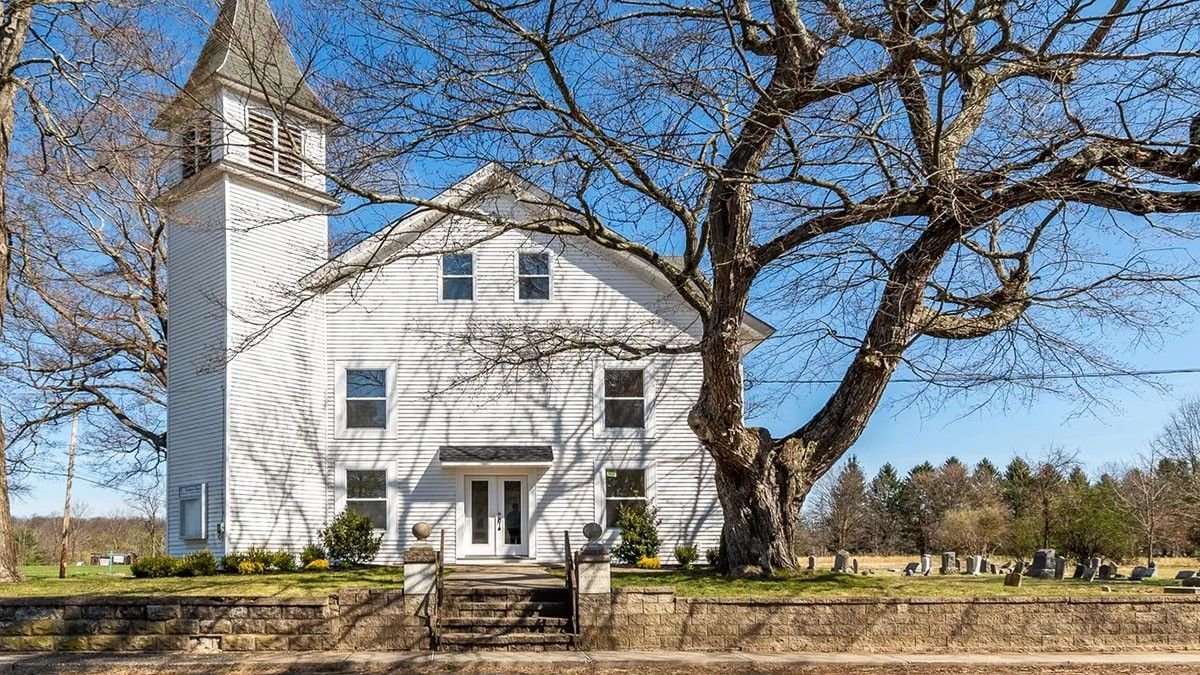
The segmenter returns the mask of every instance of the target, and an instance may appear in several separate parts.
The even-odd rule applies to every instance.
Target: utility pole
[[[72,495],[72,488],[75,458],[77,445],[77,432],[78,422],[77,415],[73,415],[72,419],[68,450],[68,459],[66,477],[65,504],[63,513],[59,561],[59,579],[65,579],[67,573],[68,543]]]

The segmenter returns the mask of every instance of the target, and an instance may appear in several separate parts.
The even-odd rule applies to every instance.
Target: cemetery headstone
[[[1178,572],[1174,578],[1176,580],[1189,579],[1197,576],[1197,571],[1193,570],[1183,570]]]
[[[1004,586],[1009,587],[1020,587],[1022,583],[1022,576],[1020,572],[1014,572],[1007,574],[1004,578]]]
[[[942,552],[941,565],[939,573],[943,575],[949,575],[957,572],[958,566],[955,552]]]
[[[1100,566],[1099,571],[1099,578],[1104,581],[1112,580],[1117,575],[1117,568],[1115,564],[1105,564]]]
[[[816,567],[816,556],[810,555],[807,560],[807,569],[810,571],[815,571]]]
[[[1086,570],[1086,566],[1082,564],[1076,564],[1073,576],[1073,579],[1079,579],[1083,578]]]
[[[1054,571],[1054,580],[1063,580],[1065,576],[1067,560],[1064,556],[1056,557]]]
[[[857,575],[859,572],[859,566],[857,558],[852,559],[852,569],[853,573]]]
[[[927,553],[926,554],[922,554],[920,564],[920,571],[923,576],[927,576],[930,572],[932,568],[932,555]]]
[[[1050,578],[1054,576],[1056,554],[1054,549],[1039,549],[1034,554],[1032,563],[1026,573],[1029,576],[1035,578]]]
[[[920,568],[920,563],[912,562],[908,563],[904,569],[904,576],[913,576],[917,575]]]
[[[982,556],[975,555],[967,558],[967,567],[966,571],[968,575],[976,576],[980,573],[982,558]]]
[[[1134,581],[1140,581],[1144,579],[1153,578],[1157,576],[1157,569],[1153,566],[1136,566],[1132,571],[1129,578]]]
[[[846,572],[848,563],[849,555],[848,551],[840,550],[835,555],[832,571],[835,572]]]
[[[989,566],[989,570],[990,574],[994,575],[998,573],[998,569],[996,564],[994,563],[990,563]]]

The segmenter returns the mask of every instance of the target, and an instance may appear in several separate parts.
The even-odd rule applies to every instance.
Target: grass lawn
[[[1017,595],[1030,596],[1084,596],[1108,594],[1163,594],[1162,587],[1179,584],[1172,579],[1180,569],[1200,569],[1200,561],[1193,559],[1163,559],[1158,561],[1159,577],[1139,583],[1063,581],[1024,579],[1021,588],[1005,588],[1002,575],[967,576],[963,575],[918,577],[906,577],[887,570],[900,569],[915,558],[864,557],[859,559],[861,569],[874,569],[877,573],[871,576],[828,573],[833,558],[818,560],[816,572],[783,573],[771,579],[755,580],[731,580],[704,569],[685,571],[679,569],[652,571],[613,568],[613,587],[672,586],[680,596],[773,597],[988,597]],[[1119,566],[1119,572],[1128,575],[1132,568],[1131,563]]]
[[[133,578],[127,566],[114,566],[112,575],[107,567],[89,566],[68,568],[68,578],[61,580],[57,578],[58,566],[26,566],[21,569],[24,579],[18,582],[0,585],[0,597],[85,595],[92,594],[117,595],[167,594],[178,595],[253,596],[316,596],[330,594],[344,587],[403,588],[403,575],[401,567],[380,567],[340,571],[277,573],[250,576],[222,575],[208,577],[140,579]]]

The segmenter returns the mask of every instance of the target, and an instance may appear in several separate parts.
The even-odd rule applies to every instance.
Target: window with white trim
[[[289,123],[282,123],[269,111],[259,108],[249,108],[247,112],[247,134],[250,142],[249,149],[249,158],[250,164],[277,174],[294,178],[302,178],[302,143],[303,133],[300,126]]]
[[[606,468],[604,474],[605,499],[604,510],[605,527],[615,528],[621,508],[646,508],[648,503],[646,494],[645,469],[640,468],[632,469]]]
[[[354,512],[367,518],[375,530],[387,530],[387,478],[385,470],[364,470],[346,469],[345,474],[346,500],[346,510]]]
[[[206,490],[205,484],[181,486],[178,491],[179,504],[179,526],[180,538],[184,540],[201,540],[206,538],[205,496]]]
[[[551,291],[551,273],[549,252],[518,252],[518,268],[517,273],[518,293],[518,300],[549,300]]]
[[[620,368],[605,368],[603,383],[603,409],[604,427],[608,429],[645,429],[646,416],[644,369]]]
[[[181,178],[186,179],[196,174],[213,161],[212,120],[206,116],[192,122],[182,129],[181,134],[180,159],[181,163]]]
[[[383,368],[346,368],[345,373],[345,428],[350,429],[386,429],[388,412],[388,370]]]
[[[441,296],[443,300],[469,301],[474,299],[474,257],[472,253],[444,254],[441,259]]]

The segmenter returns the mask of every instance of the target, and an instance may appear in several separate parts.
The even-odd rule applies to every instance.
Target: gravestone
[[[1023,560],[1019,560],[1013,565],[1012,572],[1019,574],[1023,574],[1025,569],[1025,563]]]
[[[1067,561],[1065,557],[1060,556],[1056,557],[1054,571],[1054,580],[1064,580]]]
[[[1081,579],[1084,577],[1087,567],[1080,563],[1076,564],[1073,576],[1073,579]]]
[[[903,574],[907,577],[917,575],[920,568],[920,563],[913,562],[909,563],[905,566]]]
[[[1157,571],[1156,566],[1136,566],[1132,571],[1129,578],[1134,581],[1140,581],[1144,579],[1153,578],[1157,577]]]
[[[1099,569],[1099,576],[1100,580],[1105,581],[1112,580],[1116,575],[1117,569],[1115,564],[1102,564]]]
[[[1180,580],[1189,579],[1197,576],[1197,571],[1193,570],[1183,570],[1178,572],[1174,578],[1176,580]]]
[[[998,573],[997,565],[994,563],[990,563],[989,566],[989,570],[990,574],[994,575]]]
[[[966,573],[969,575],[976,576],[980,574],[982,562],[982,556],[976,555],[967,558],[967,564]]]
[[[853,573],[857,575],[859,572],[859,566],[857,558],[852,559],[852,569]]]
[[[816,556],[810,555],[807,560],[807,567],[808,571],[815,571],[816,567]]]
[[[943,552],[941,558],[941,566],[938,572],[943,575],[949,575],[957,572],[958,568],[955,552]]]
[[[846,572],[848,563],[849,555],[848,551],[840,550],[835,555],[832,571],[835,572]]]
[[[932,568],[932,554],[921,554],[920,569],[921,576],[928,576]]]
[[[1039,549],[1034,554],[1032,563],[1026,573],[1029,576],[1035,578],[1051,578],[1054,574],[1054,567],[1056,559],[1056,554],[1054,549]]]
[[[990,565],[989,560],[985,557],[981,557],[981,562],[979,568],[980,573],[984,574],[988,572]]]
[[[1020,572],[1014,572],[1007,574],[1004,578],[1004,586],[1009,587],[1020,587],[1022,583],[1022,576]]]

